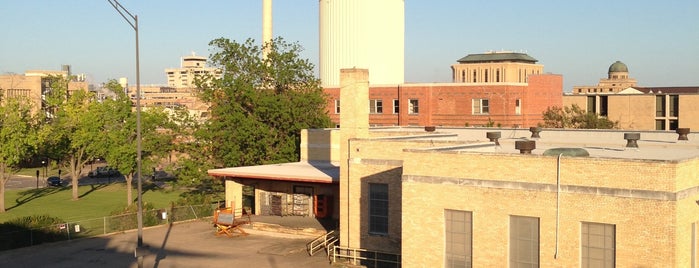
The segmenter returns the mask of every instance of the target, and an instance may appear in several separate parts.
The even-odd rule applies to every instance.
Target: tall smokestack
[[[262,42],[263,46],[271,42],[273,38],[272,27],[272,0],[263,0],[262,9]],[[263,58],[266,59],[270,51],[269,47],[263,49]]]

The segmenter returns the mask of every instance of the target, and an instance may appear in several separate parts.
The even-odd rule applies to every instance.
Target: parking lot
[[[312,257],[305,252],[306,243],[315,238],[307,235],[294,235],[245,228],[249,235],[235,237],[215,236],[215,229],[209,221],[197,220],[190,222],[167,225],[143,229],[143,267],[310,267],[332,267],[322,252]],[[134,253],[137,242],[137,231],[128,232],[70,241],[44,244],[32,247],[0,252],[0,267],[138,267]]]

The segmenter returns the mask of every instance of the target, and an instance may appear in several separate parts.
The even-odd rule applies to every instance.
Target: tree
[[[210,42],[214,52],[211,57],[212,64],[222,70],[223,77],[200,81],[201,98],[210,104],[210,119],[193,133],[195,142],[191,145],[198,150],[195,154],[202,154],[201,158],[212,167],[252,165],[298,161],[299,155],[300,131],[306,128],[321,128],[330,126],[330,121],[325,111],[326,99],[318,79],[314,76],[312,64],[307,60],[298,58],[302,48],[297,43],[286,43],[281,37],[265,44],[270,47],[270,52],[265,60],[261,56],[262,47],[255,45],[252,38],[241,44],[221,37]],[[193,167],[193,173],[205,173],[206,169]]]
[[[97,107],[95,112],[101,119],[97,128],[102,133],[96,141],[99,145],[95,150],[96,155],[102,156],[111,165],[116,168],[125,176],[127,187],[127,205],[133,204],[132,183],[137,171],[137,152],[136,115],[132,108],[132,103],[116,80],[111,80],[106,83],[105,87],[115,93],[116,97],[112,99],[106,99]],[[161,108],[152,108],[141,112],[142,160],[142,169],[153,166],[157,158],[170,151],[172,140],[172,132],[168,130],[168,116]]]
[[[36,139],[35,118],[31,116],[31,106],[27,100],[23,98],[10,98],[4,99],[0,98],[0,145],[0,179],[0,212],[5,212],[5,185],[11,176],[19,171],[20,165],[33,154],[37,144]]]
[[[589,113],[582,109],[578,105],[574,104],[572,106],[560,108],[556,106],[547,108],[543,115],[544,122],[543,127],[556,128],[594,129],[610,129],[617,128],[619,122],[612,121],[605,117],[601,117],[594,113]]]

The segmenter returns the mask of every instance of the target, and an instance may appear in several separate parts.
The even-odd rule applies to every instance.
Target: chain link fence
[[[19,226],[6,226],[5,230],[0,233],[0,251],[5,250],[36,245],[44,243],[75,239],[107,234],[129,230],[137,229],[137,213],[129,213],[127,214],[115,215],[92,219],[61,223],[42,227],[29,229]],[[204,218],[213,216],[213,211],[219,206],[216,204],[205,204],[203,205],[192,205],[172,207],[167,209],[156,209],[143,211],[143,227],[162,225],[177,222]]]

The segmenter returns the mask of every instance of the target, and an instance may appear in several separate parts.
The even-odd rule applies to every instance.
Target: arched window
[[[496,82],[500,82],[500,70],[497,70],[496,73]]]

